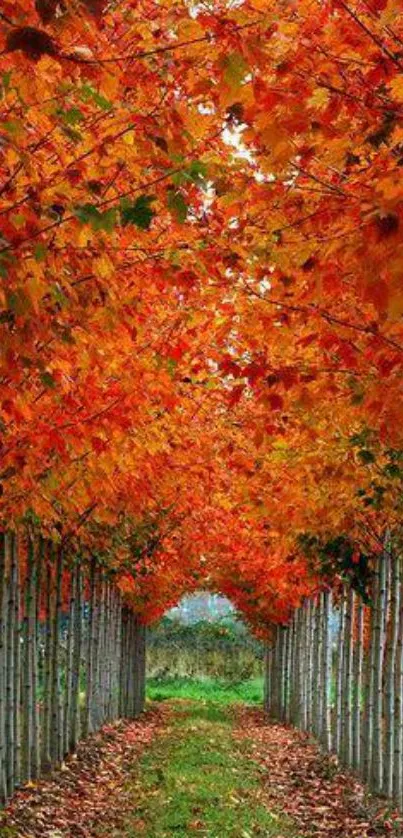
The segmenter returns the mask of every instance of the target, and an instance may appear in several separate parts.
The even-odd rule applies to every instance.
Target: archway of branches
[[[0,150],[3,168],[0,252],[0,517],[0,767],[1,797],[61,758],[80,736],[120,713],[136,714],[143,703],[144,627],[193,586],[207,585],[228,595],[255,630],[274,644],[267,666],[274,668],[272,707],[303,726],[311,726],[329,748],[331,724],[328,620],[331,596],[341,605],[339,690],[349,699],[337,709],[333,741],[348,766],[355,759],[363,776],[402,801],[403,724],[401,714],[403,627],[401,579],[403,454],[401,377],[403,344],[401,270],[403,204],[401,192],[402,18],[395,2],[327,0],[218,2],[65,0],[4,0],[0,14]],[[353,757],[353,724],[367,735],[366,751]],[[364,710],[351,697],[360,695],[364,658],[369,661]],[[311,690],[321,697],[313,721],[306,710]],[[79,683],[85,672],[84,712]]]

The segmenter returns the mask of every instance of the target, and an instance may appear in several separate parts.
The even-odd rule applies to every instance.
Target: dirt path
[[[365,796],[362,786],[350,775],[339,772],[333,760],[326,758],[306,736],[284,727],[268,724],[261,711],[239,706],[222,706],[211,703],[177,700],[158,705],[136,722],[111,725],[82,744],[78,750],[53,777],[18,793],[0,819],[0,838],[160,838],[199,835],[208,838],[325,838],[369,838],[373,836],[403,836],[403,820],[394,819],[386,805]]]

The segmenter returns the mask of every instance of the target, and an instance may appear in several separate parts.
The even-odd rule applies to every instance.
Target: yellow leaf
[[[104,278],[108,278],[111,274],[112,270],[112,266],[111,263],[107,257],[104,256],[96,260],[94,265],[95,271],[98,275]]]
[[[395,100],[399,102],[403,102],[403,77],[400,73],[399,75],[394,78],[389,87]]]
[[[130,131],[125,134],[123,138],[123,142],[128,145],[132,146],[134,145],[135,135],[134,131]]]
[[[330,97],[328,89],[318,87],[308,101],[308,104],[311,108],[319,110],[324,109],[328,105]]]
[[[401,292],[389,296],[388,305],[388,314],[390,319],[395,320],[399,320],[403,312],[403,296]]]
[[[77,238],[78,245],[81,247],[86,247],[93,237],[92,232],[89,226],[85,225],[80,227]]]

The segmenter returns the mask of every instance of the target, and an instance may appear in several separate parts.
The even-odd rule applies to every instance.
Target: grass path
[[[255,678],[238,682],[234,682],[227,680],[220,680],[216,678],[205,678],[201,679],[175,676],[162,678],[149,678],[147,684],[147,696],[150,700],[160,702],[169,699],[186,699],[223,705],[238,703],[243,703],[249,706],[254,705],[261,707],[263,702],[263,677]]]
[[[128,789],[133,802],[133,809],[126,822],[113,836],[117,838],[163,838],[167,836],[187,837],[194,834],[211,838],[254,838],[261,835],[270,838],[296,838],[298,834],[287,819],[270,812],[263,803],[259,767],[250,757],[249,740],[236,741],[233,734],[236,717],[230,707],[189,701],[176,701],[171,704],[171,721],[167,731],[153,742],[136,767],[128,784]]]

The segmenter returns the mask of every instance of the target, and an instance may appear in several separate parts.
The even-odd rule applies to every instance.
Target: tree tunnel
[[[270,714],[312,733],[369,782],[402,805],[403,717],[402,505],[403,489],[402,375],[403,342],[402,265],[402,67],[403,17],[395,0],[253,0],[197,2],[186,0],[3,0],[0,15],[0,201],[0,798],[57,764],[76,742],[108,720],[138,714],[144,702],[144,630],[185,594],[203,588],[227,595],[255,634],[268,644],[266,702]],[[328,630],[333,607],[340,613],[337,639]]]

